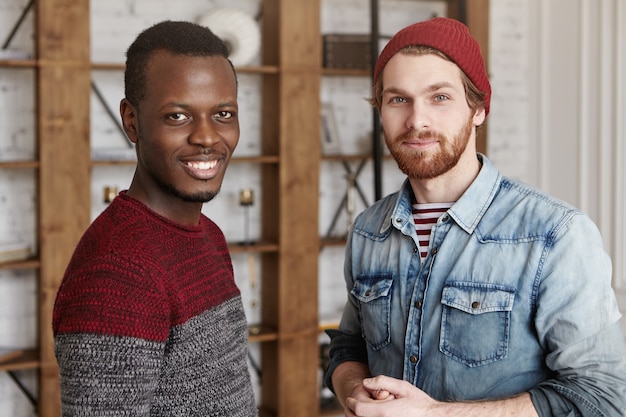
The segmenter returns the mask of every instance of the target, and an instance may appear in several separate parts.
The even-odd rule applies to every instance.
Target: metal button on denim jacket
[[[345,270],[348,298],[338,332],[332,333],[331,360],[327,381],[337,364],[346,360],[367,361],[373,375],[383,374],[410,381],[438,400],[469,400],[505,397],[529,390],[540,415],[567,414],[571,407],[584,415],[626,415],[626,350],[619,325],[620,314],[611,286],[611,263],[602,246],[602,239],[594,223],[581,211],[529,187],[501,176],[486,157],[479,155],[483,163],[479,177],[432,229],[429,254],[423,263],[415,249],[418,244],[411,213],[411,191],[407,180],[399,192],[386,197],[359,215],[355,221],[346,250]]]

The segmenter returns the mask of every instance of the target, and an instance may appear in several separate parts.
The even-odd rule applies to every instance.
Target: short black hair
[[[222,56],[228,59],[229,53],[227,45],[207,27],[185,21],[171,21],[167,20],[156,24],[140,33],[128,49],[126,53],[126,65],[124,77],[126,98],[136,107],[144,97],[146,85],[146,71],[148,63],[155,51],[166,50],[175,54],[193,56]]]

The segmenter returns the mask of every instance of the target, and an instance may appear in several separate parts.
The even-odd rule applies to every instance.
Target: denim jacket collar
[[[471,234],[480,222],[485,212],[492,202],[500,185],[502,178],[501,174],[483,154],[477,154],[482,166],[477,177],[454,205],[448,210],[449,214],[462,229]],[[392,225],[402,231],[407,224],[412,227],[412,216],[411,205],[413,193],[408,177],[403,184],[392,212],[390,216],[385,216],[380,229],[381,235],[385,235]]]

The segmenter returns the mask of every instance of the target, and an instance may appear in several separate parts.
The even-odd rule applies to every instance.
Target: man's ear
[[[486,112],[484,107],[481,107],[475,111],[475,113],[473,117],[473,125],[477,127],[483,124],[485,120],[486,116]]]
[[[131,142],[136,144],[139,136],[138,131],[138,116],[136,108],[132,105],[128,99],[125,98],[120,101],[120,114],[123,128],[128,138]]]

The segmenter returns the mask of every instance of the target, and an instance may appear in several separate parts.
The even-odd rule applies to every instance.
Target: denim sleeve
[[[354,296],[349,292],[353,285],[352,268],[351,270],[352,256],[351,252],[352,244],[352,236],[349,232],[348,241],[346,247],[344,261],[344,278],[346,283],[347,295],[347,301],[344,307],[339,328],[338,330],[329,330],[325,332],[331,337],[329,356],[329,365],[325,373],[324,380],[328,388],[335,394],[331,379],[332,374],[338,365],[344,362],[353,361],[368,363],[368,358],[366,342],[361,335],[361,325],[359,317],[357,303]]]
[[[331,337],[331,345],[329,353],[330,359],[329,365],[324,377],[327,387],[334,393],[331,376],[337,366],[342,363],[348,361],[355,361],[367,363],[367,351],[364,339],[362,337],[353,335],[337,330],[327,330],[326,333]]]
[[[548,380],[530,390],[531,399],[540,417],[551,416],[586,416],[621,417],[626,416],[626,368],[624,364],[626,357],[626,352],[618,347],[624,343],[619,323],[614,323],[596,335],[582,342],[571,354],[578,352],[581,356],[591,356],[586,361],[591,361],[596,357],[597,363],[587,365],[587,369],[576,369],[576,375]],[[570,363],[575,367],[577,361],[571,359]]]
[[[599,231],[588,217],[579,213],[570,218],[555,229],[553,237],[546,242],[543,265],[537,280],[535,325],[539,340],[546,352],[546,364],[554,373],[554,378],[543,382],[530,390],[532,401],[540,417],[557,416],[568,416],[621,417],[626,416],[626,347],[619,322],[620,315],[611,285],[611,262],[604,249]]]

